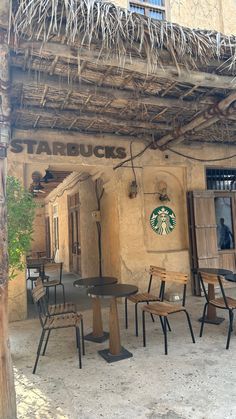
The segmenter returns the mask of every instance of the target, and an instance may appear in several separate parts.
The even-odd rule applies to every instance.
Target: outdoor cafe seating
[[[146,303],[147,304],[150,302],[160,301],[161,297],[161,289],[159,295],[155,295],[155,294],[151,292],[151,290],[153,279],[160,280],[161,273],[165,271],[165,269],[164,268],[153,266],[151,265],[149,270],[150,278],[149,276],[149,281],[147,289],[147,292],[139,293],[129,296],[125,298],[125,324],[126,330],[128,327],[128,301],[134,303],[135,305],[135,326],[136,336],[138,336],[138,304],[142,303]],[[154,322],[154,320],[153,315],[151,313],[151,317]]]
[[[45,289],[42,285],[42,281],[38,281],[32,291],[33,298],[38,314],[42,330],[37,350],[36,360],[33,369],[33,374],[35,374],[37,368],[39,357],[40,355],[44,356],[46,352],[47,347],[51,331],[58,329],[71,328],[75,328],[76,334],[76,345],[78,349],[79,361],[79,368],[82,368],[81,349],[81,337],[82,339],[82,350],[83,356],[85,353],[84,343],[83,324],[83,319],[82,314],[75,312],[61,312],[61,305],[59,305],[58,309],[54,306],[50,307],[47,302]],[[44,345],[43,350],[42,349],[43,342],[45,337],[46,337]],[[56,313],[58,314],[50,314],[50,311]],[[79,331],[81,326],[81,332]]]
[[[32,290],[37,279],[39,276],[43,282],[43,286],[45,287],[48,300],[50,296],[50,289],[54,289],[54,301],[56,305],[57,299],[57,287],[62,287],[64,305],[65,303],[65,289],[64,285],[62,281],[63,267],[63,262],[54,262],[54,260],[49,258],[40,257],[35,259],[27,258],[27,281],[30,280],[31,282],[31,290]]]
[[[233,325],[234,311],[236,308],[236,299],[226,296],[225,291],[225,286],[226,280],[222,276],[214,274],[204,272],[200,271],[200,279],[205,298],[206,298],[206,302],[204,306],[201,326],[200,331],[200,337],[202,337],[204,327],[205,323],[206,313],[208,307],[211,306],[218,309],[228,311],[229,321],[227,339],[226,345],[226,349],[229,349],[230,340],[233,329]],[[219,286],[219,291],[221,296],[216,298],[210,299],[209,297],[209,293],[206,288],[206,283],[208,287],[213,286]]]
[[[94,278],[83,278],[74,282],[74,286],[88,284],[88,295],[97,301],[101,298],[105,296],[109,297],[111,301],[110,312],[110,348],[97,352],[110,363],[119,360],[132,356],[132,353],[122,347],[120,343],[118,312],[113,306],[117,297],[124,297],[125,301],[125,326],[128,327],[128,301],[135,304],[135,323],[136,335],[138,335],[138,304],[142,302],[142,316],[143,346],[146,347],[146,313],[150,314],[153,321],[156,316],[160,321],[160,325],[164,338],[164,354],[168,355],[168,329],[171,333],[169,322],[170,315],[184,312],[186,318],[193,344],[195,342],[195,338],[189,314],[185,306],[186,300],[186,291],[188,279],[188,275],[184,273],[168,271],[160,267],[156,267],[151,265],[149,271],[150,276],[148,286],[148,292],[144,293],[137,292],[138,288],[128,284],[117,284],[117,279],[104,277]],[[84,341],[83,319],[82,314],[78,313],[75,303],[65,302],[64,284],[62,284],[62,273],[63,263],[45,263],[41,270],[42,278],[38,278],[32,291],[33,300],[36,306],[40,321],[42,330],[33,371],[35,374],[40,356],[45,354],[51,330],[67,328],[75,328],[76,332],[76,343],[79,355],[79,366],[82,367],[81,354],[81,336],[82,338],[82,353],[85,354]],[[226,348],[228,350],[233,327],[233,310],[236,309],[236,300],[225,295],[223,278],[218,275],[199,271],[200,273],[201,286],[205,296],[206,300],[204,307],[200,333],[200,337],[202,336],[204,325],[207,320],[206,314],[208,306],[212,305],[216,308],[227,310],[229,317],[229,324]],[[46,297],[48,290],[45,286],[44,274],[56,289],[56,283],[62,285],[63,299],[63,303],[57,304],[49,304],[49,300]],[[179,299],[183,303],[171,302],[165,300],[167,287],[177,287],[179,291]],[[222,298],[216,298],[209,300],[209,296],[205,284],[218,285],[222,294]],[[152,283],[153,279],[158,280],[159,290],[157,295],[151,292]],[[95,342],[100,343],[107,339],[109,335],[102,331],[104,340],[94,339]],[[54,280],[54,276],[59,271],[59,278]],[[136,288],[130,291],[124,287]],[[90,343],[94,340],[89,338],[87,339]],[[106,285],[109,278],[110,285]],[[101,317],[101,312],[97,317]]]
[[[146,337],[145,316],[145,312],[157,316],[159,316],[164,337],[165,354],[168,355],[167,330],[167,326],[168,316],[175,313],[183,312],[186,316],[191,336],[193,343],[195,343],[195,340],[190,318],[189,314],[185,307],[186,295],[186,290],[188,278],[188,275],[181,273],[163,271],[161,274],[161,301],[153,304],[148,304],[142,307],[143,336],[143,346],[146,346]],[[183,286],[182,305],[177,304],[173,303],[169,303],[164,301],[165,288],[166,284],[179,284]]]

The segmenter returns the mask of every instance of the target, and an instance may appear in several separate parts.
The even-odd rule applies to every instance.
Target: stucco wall
[[[9,321],[11,322],[16,321],[23,320],[27,318],[27,306],[26,283],[26,275],[25,271],[21,271],[23,272],[18,272],[15,278],[9,281],[8,286],[8,305]]]
[[[231,159],[220,162],[205,163],[178,156],[170,151],[166,152],[147,150],[143,156],[135,160],[136,172],[138,187],[138,196],[134,199],[129,198],[129,186],[133,178],[131,167],[121,168],[114,171],[113,168],[119,160],[91,157],[87,158],[80,156],[75,157],[38,155],[30,156],[26,154],[20,156],[9,153],[9,158],[16,160],[24,158],[26,162],[35,160],[34,166],[43,161],[44,165],[65,170],[69,166],[73,171],[90,173],[93,178],[97,172],[101,173],[95,176],[103,179],[105,191],[101,202],[103,261],[103,274],[117,276],[121,282],[128,282],[135,283],[142,289],[146,283],[150,264],[159,265],[171,270],[189,272],[189,251],[186,206],[186,190],[205,189],[205,166],[233,167],[235,160]],[[156,191],[157,183],[161,180],[167,182],[167,191],[171,201],[166,203],[176,214],[176,228],[168,237],[158,236],[151,228],[149,221],[150,215],[153,209],[161,205],[157,195],[145,195]],[[97,246],[95,225],[90,217],[90,212],[97,207],[92,204],[97,202],[91,200],[88,208],[81,209],[82,230],[84,229],[84,242],[81,247],[87,255],[84,259],[83,275],[90,275],[97,272],[97,261],[91,259]],[[234,153],[234,149],[229,147],[192,145],[191,148],[182,146],[175,147],[179,152],[205,160],[226,157]],[[68,261],[68,232],[66,202],[67,191],[58,201],[64,226],[60,226],[60,241],[63,252],[60,256]],[[129,144],[121,139],[105,139],[101,138],[92,140],[94,144],[121,146],[125,147],[129,156]],[[88,192],[85,184],[81,188],[81,203],[86,201]],[[72,140],[81,143],[86,142],[87,138],[80,134],[75,134]],[[133,143],[133,155],[143,148],[143,143]],[[56,132],[51,136],[59,142],[61,136]],[[88,227],[93,232],[88,240]],[[69,137],[64,135],[63,141],[69,141]]]
[[[233,0],[166,0],[167,16],[167,20],[192,28],[213,29],[227,34],[236,33],[236,2]],[[124,8],[129,8],[129,0],[113,0],[114,3]]]

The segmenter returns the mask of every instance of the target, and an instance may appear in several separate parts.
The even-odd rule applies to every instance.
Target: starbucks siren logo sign
[[[176,217],[173,211],[168,207],[164,206],[160,206],[153,210],[153,211],[150,218],[150,223],[152,228],[157,234],[162,235],[166,235],[172,232],[175,227],[176,223]]]

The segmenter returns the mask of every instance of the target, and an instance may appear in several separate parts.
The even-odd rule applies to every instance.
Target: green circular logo
[[[173,211],[168,207],[164,206],[161,206],[154,209],[150,217],[150,223],[152,228],[157,234],[162,235],[166,235],[172,232],[175,227],[176,223],[176,217]]]

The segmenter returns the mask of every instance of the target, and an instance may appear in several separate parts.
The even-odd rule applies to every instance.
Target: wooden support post
[[[10,349],[8,327],[8,258],[7,235],[7,223],[6,200],[6,175],[7,171],[6,160],[6,152],[10,139],[10,112],[9,89],[9,76],[8,57],[7,36],[6,32],[0,31],[0,100],[1,104],[0,109],[0,417],[6,419],[16,419],[16,406],[14,380]]]

